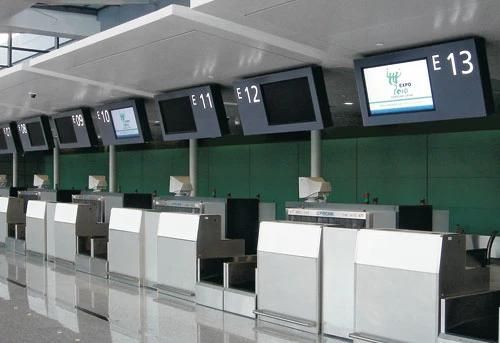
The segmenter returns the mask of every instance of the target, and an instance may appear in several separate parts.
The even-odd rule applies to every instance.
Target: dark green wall
[[[332,182],[333,192],[329,200],[339,202],[361,202],[363,193],[369,192],[383,204],[417,204],[423,198],[437,208],[450,210],[451,226],[461,225],[469,232],[488,233],[500,226],[500,174],[500,130],[467,132],[420,134],[411,135],[336,139],[323,140],[323,177]],[[252,197],[260,193],[262,200],[278,202],[279,217],[283,218],[283,202],[297,199],[297,177],[309,174],[309,144],[306,140],[270,143],[200,146],[199,151],[199,196],[210,196],[215,191],[219,197],[230,193],[235,197]],[[122,191],[156,192],[167,195],[169,175],[188,175],[188,148],[167,148],[161,149],[117,151],[118,184]],[[108,174],[107,152],[61,154],[60,188],[85,188],[88,174]],[[29,184],[33,172],[52,174],[52,155],[44,155],[38,163],[25,164],[23,172]],[[10,168],[10,162],[0,162],[0,168]]]

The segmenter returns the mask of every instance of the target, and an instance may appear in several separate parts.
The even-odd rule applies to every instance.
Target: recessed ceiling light
[[[375,45],[379,47],[385,46],[384,45],[384,43],[382,42],[377,42]]]
[[[344,105],[351,106],[355,103],[352,102],[344,102]]]

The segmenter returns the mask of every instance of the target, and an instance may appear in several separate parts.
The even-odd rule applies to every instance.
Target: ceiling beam
[[[0,23],[0,31],[5,32],[25,32],[39,34],[72,38],[76,39],[83,38],[101,31],[101,26],[96,16],[92,15],[78,13],[55,11],[37,8],[29,8]]]

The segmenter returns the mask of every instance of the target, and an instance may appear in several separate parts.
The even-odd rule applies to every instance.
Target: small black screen
[[[3,131],[3,128],[0,128],[0,150],[5,150],[9,147],[7,147],[7,143],[5,135]]]
[[[307,76],[294,79],[264,84],[261,85],[261,88],[265,106],[267,118],[269,125],[278,125],[298,123],[311,122],[316,121],[316,118],[308,80]]]
[[[42,127],[40,122],[34,122],[30,123],[27,123],[26,125],[30,142],[31,146],[36,147],[45,145],[45,139]]]
[[[183,97],[160,101],[159,103],[162,119],[166,134],[171,134],[193,132],[197,132],[194,116],[189,97]]]
[[[74,127],[73,122],[71,115],[66,117],[56,118],[55,123],[60,143],[63,144],[70,144],[77,143],[77,139]]]

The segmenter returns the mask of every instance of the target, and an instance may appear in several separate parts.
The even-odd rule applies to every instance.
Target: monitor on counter
[[[484,117],[493,111],[492,95],[484,40],[477,38],[471,38],[377,55],[355,61],[355,74],[364,125],[369,126],[445,120],[463,118]]]
[[[216,138],[228,133],[228,125],[223,102],[219,87],[215,85],[204,86],[186,89],[178,90],[158,95],[155,99],[158,117],[162,131],[164,141],[189,139]]]
[[[61,149],[85,148],[95,146],[97,142],[96,136],[91,118],[90,117],[90,112],[86,109],[77,109],[70,111],[56,114],[51,117],[51,123],[54,134],[55,132],[56,141]]]
[[[0,154],[11,154],[17,152],[21,152],[22,148],[19,139],[16,124],[12,122],[10,123],[5,123],[0,125]]]
[[[92,116],[93,121],[99,132],[103,145],[114,145],[137,144],[148,142],[151,138],[150,128],[148,122],[147,116],[143,100],[139,99],[135,99],[102,106],[96,109]]]
[[[39,151],[45,151],[53,148],[54,144],[50,126],[48,116],[39,116],[33,118],[21,120],[17,122],[17,132],[24,152]]]
[[[240,80],[233,84],[244,135],[319,130],[332,125],[332,116],[330,111],[322,69],[318,67],[306,67],[297,69]]]

